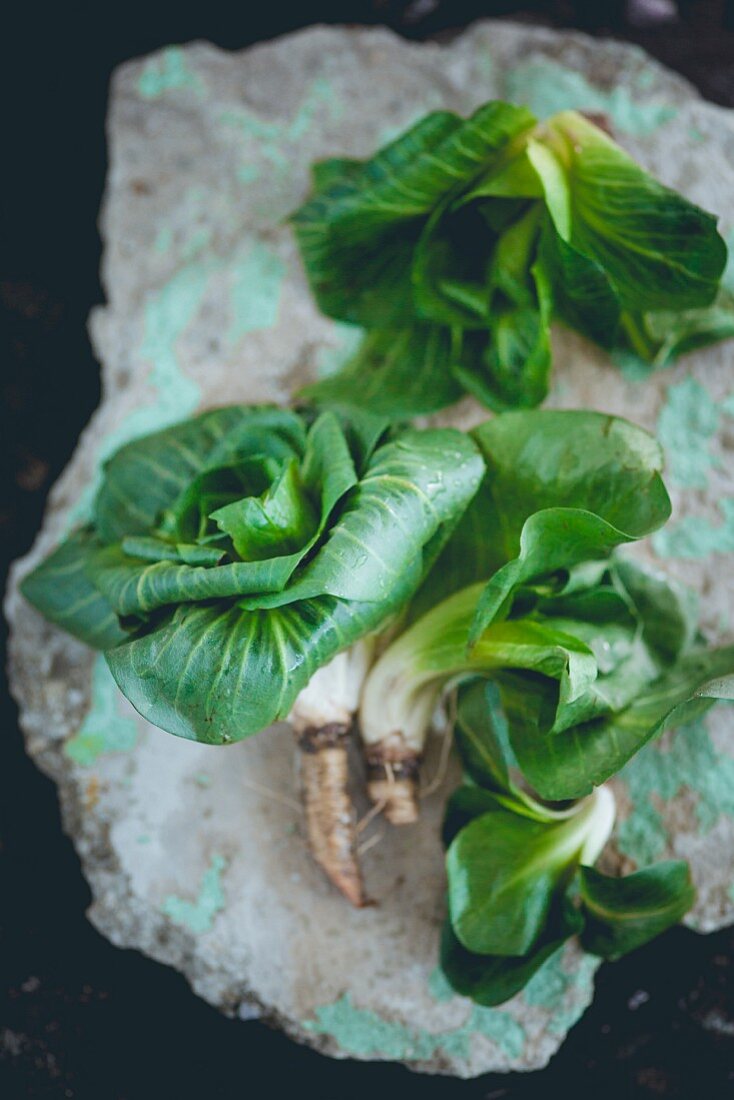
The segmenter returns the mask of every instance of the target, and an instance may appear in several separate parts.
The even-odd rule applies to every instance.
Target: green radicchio
[[[659,364],[688,349],[734,334],[734,307],[719,285],[727,253],[713,217],[648,175],[598,127],[576,112],[565,111],[540,124],[527,109],[493,100],[465,120],[448,112],[433,112],[367,161],[331,160],[315,166],[313,195],[292,217],[310,284],[323,313],[367,329],[362,345],[341,371],[303,391],[320,402],[357,402],[393,417],[429,412],[455,401],[465,389],[494,409],[537,405],[547,394],[551,362],[550,323],[556,318],[608,349],[620,349]]]
[[[108,462],[90,526],[76,532],[23,581],[23,592],[47,617],[92,646],[103,649],[117,683],[136,708],[153,723],[177,735],[215,744],[239,740],[286,716],[313,673],[360,638],[380,629],[414,592],[472,496],[482,476],[483,463],[472,440],[452,428],[384,434],[385,424],[368,415],[341,420],[331,411],[314,418],[277,408],[233,406],[214,410],[126,445]]]

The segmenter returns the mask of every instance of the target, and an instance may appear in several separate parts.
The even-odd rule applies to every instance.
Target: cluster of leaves
[[[472,432],[488,470],[475,498],[414,601],[410,626],[386,649],[366,682],[361,722],[372,730],[377,708],[389,706],[390,724],[419,746],[439,694],[449,683],[477,681],[461,698],[456,736],[468,780],[450,801],[446,825],[450,911],[443,947],[445,972],[456,989],[490,1005],[513,994],[561,942],[584,927],[584,946],[608,958],[631,949],[680,917],[694,897],[684,868],[675,864],[644,871],[625,880],[609,880],[581,864],[594,864],[612,827],[602,785],[657,733],[700,714],[717,699],[734,699],[734,646],[708,649],[697,634],[696,606],[689,593],[614,551],[658,528],[669,517],[670,503],[660,475],[662,456],[654,438],[624,420],[589,412],[528,412],[503,413]],[[393,700],[379,703],[390,683]],[[581,908],[568,894],[579,888]]]
[[[493,100],[465,120],[449,112],[431,113],[369,160],[331,160],[315,165],[313,195],[292,217],[311,288],[323,313],[367,329],[361,348],[339,373],[303,391],[319,403],[357,402],[390,416],[411,416],[442,408],[467,391],[491,408],[532,407],[542,402],[548,390],[551,361],[550,324],[555,318],[608,349],[630,350],[646,361],[661,364],[690,349],[734,334],[734,304],[719,285],[727,254],[713,217],[648,175],[596,125],[576,112],[563,112],[540,124],[526,108]]]
[[[315,671],[359,638],[381,628],[413,594],[475,492],[484,469],[474,442],[454,429],[386,431],[385,422],[368,415],[340,419],[330,411],[315,417],[277,408],[232,406],[212,411],[126,445],[108,463],[90,527],[76,531],[22,583],[23,594],[51,620],[88,644],[103,650],[119,687],[142,715],[170,733],[210,743],[237,741],[284,717]]]
[[[631,950],[682,916],[694,898],[687,869],[673,862],[613,880],[592,869],[612,827],[613,801],[603,785],[651,736],[734,694],[734,648],[707,650],[697,634],[694,609],[684,593],[616,552],[660,527],[670,515],[659,447],[649,435],[620,419],[587,412],[505,412],[469,433],[389,427],[389,421],[436,410],[468,391],[493,409],[538,405],[547,394],[551,361],[550,324],[558,319],[608,349],[624,349],[657,363],[734,331],[734,306],[719,286],[727,254],[712,217],[654,180],[587,118],[566,111],[540,124],[526,109],[492,101],[466,121],[448,112],[433,113],[368,161],[330,160],[315,167],[313,196],[292,218],[309,280],[324,313],[367,330],[353,361],[306,393],[324,412],[235,406],[214,410],[124,446],[108,463],[90,524],[76,531],[22,583],[24,593],[48,618],[104,654],[122,691],[149,721],[177,735],[213,744],[237,741],[287,716],[314,673],[368,634],[402,627],[366,679],[361,718],[367,742],[400,734],[418,754],[440,691],[462,681],[456,729],[466,780],[450,801],[445,823],[450,908],[442,946],[442,966],[455,989],[486,1005],[511,997],[569,936],[580,933],[585,948],[610,959]]]
[[[610,832],[614,810],[612,795],[604,788],[566,808],[552,808],[521,788],[510,778],[513,759],[501,713],[497,708],[494,685],[479,682],[461,691],[455,734],[466,766],[465,782],[449,799],[444,827],[449,885],[449,913],[441,938],[441,966],[453,989],[483,1005],[497,1005],[518,993],[542,965],[572,936],[579,936],[584,950],[607,959],[617,959],[647,942],[681,919],[696,899],[687,863],[667,860],[622,878],[608,876],[592,868]]]
[[[380,721],[380,707],[390,706],[392,727],[410,731],[418,714],[426,727],[442,688],[458,678],[484,675],[495,679],[510,726],[512,747],[524,777],[545,800],[579,799],[617,772],[644,743],[667,725],[687,720],[716,699],[734,696],[734,647],[708,649],[697,640],[696,608],[689,594],[664,578],[614,554],[615,549],[650,534],[667,520],[671,505],[660,475],[663,454],[651,435],[622,419],[590,412],[547,411],[505,412],[471,432],[488,469],[473,500],[412,604],[412,623],[386,650],[367,679],[361,715],[368,732]],[[391,704],[379,703],[390,683]]]

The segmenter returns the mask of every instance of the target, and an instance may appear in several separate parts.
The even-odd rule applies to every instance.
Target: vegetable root
[[[298,738],[302,752],[302,783],[308,838],[313,857],[339,891],[356,907],[364,907],[370,903],[365,894],[362,874],[356,852],[356,817],[348,789],[348,745],[349,727],[340,723],[330,723],[321,727],[307,727]]]
[[[367,787],[369,796],[374,803],[382,807],[385,816],[392,825],[406,825],[415,823],[419,817],[418,787],[421,753],[402,744],[397,745],[382,741],[365,747],[367,770]]]

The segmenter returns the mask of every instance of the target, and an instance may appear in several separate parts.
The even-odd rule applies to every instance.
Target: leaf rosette
[[[467,391],[491,408],[531,407],[541,403],[548,391],[551,362],[550,323],[558,320],[606,348],[620,350],[660,365],[683,351],[734,334],[732,295],[719,287],[727,252],[713,216],[645,173],[603,130],[575,111],[564,111],[541,123],[525,108],[493,100],[465,119],[446,111],[431,113],[368,160],[334,160],[315,165],[312,194],[292,218],[308,278],[320,309],[329,316],[365,328],[365,339],[354,357],[336,374],[303,391],[321,403],[355,401],[391,416],[415,415],[444,407]]]
[[[124,446],[107,463],[90,526],[76,532],[23,581],[23,594],[51,620],[104,653],[119,687],[143,716],[173,734],[210,743],[237,741],[285,717],[314,672],[359,639],[379,630],[412,596],[479,485],[485,467],[471,439],[453,429],[385,431],[385,422],[371,416],[301,415],[285,408],[233,406],[214,410]]]

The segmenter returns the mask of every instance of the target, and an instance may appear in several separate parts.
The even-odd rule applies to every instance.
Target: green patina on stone
[[[670,480],[691,488],[707,488],[709,470],[721,466],[720,460],[710,452],[709,444],[720,428],[721,414],[734,417],[734,393],[717,403],[702,384],[691,377],[670,387],[658,421],[658,435],[665,449]],[[702,559],[714,553],[729,553],[734,551],[734,497],[719,500],[721,523],[713,523],[705,517],[688,515],[653,534],[652,541],[656,553],[661,557],[683,559]],[[731,251],[724,280],[730,286],[734,278],[734,258]]]
[[[283,280],[286,274],[286,264],[270,247],[258,241],[233,267],[231,290],[232,320],[228,335],[229,341],[234,344],[248,333],[273,326],[277,322]]]
[[[236,172],[236,176],[239,182],[245,184],[251,183],[259,179],[260,171],[257,165],[251,163],[247,163],[240,166]]]
[[[164,902],[163,911],[176,923],[186,927],[193,932],[198,934],[211,930],[215,915],[225,907],[225,898],[220,878],[226,866],[226,859],[220,855],[215,855],[202,879],[199,894],[195,902],[170,894]]]
[[[175,199],[175,204],[163,225],[159,229],[154,242],[154,249],[160,256],[173,253],[178,264],[190,262],[212,243],[214,232],[212,220],[216,220],[218,227],[228,230],[236,230],[238,223],[232,200],[225,194],[215,194],[200,186],[192,186],[184,189]]]
[[[593,995],[593,976],[600,963],[598,958],[584,953],[574,964],[574,970],[567,970],[564,965],[564,948],[560,947],[531,979],[522,994],[524,1002],[529,1006],[545,1009],[552,1013],[548,1026],[550,1033],[563,1036],[577,1022]],[[581,993],[578,997],[573,996],[575,991]]]
[[[356,351],[362,339],[364,330],[356,325],[340,322],[333,322],[332,331],[335,338],[335,343],[320,350],[316,362],[317,376],[323,378],[332,375],[346,363]]]
[[[454,999],[457,995],[449,983],[441,967],[437,966],[433,970],[429,976],[428,983],[429,992],[432,998],[439,1002],[445,1002]]]
[[[247,333],[272,326],[277,320],[282,283],[286,273],[285,264],[267,245],[257,241],[243,257],[226,260],[210,257],[194,260],[190,256],[200,252],[209,241],[212,229],[203,227],[182,246],[182,259],[189,260],[162,288],[151,295],[144,309],[143,335],[138,351],[139,358],[151,365],[146,381],[153,392],[151,403],[133,409],[115,429],[107,433],[97,455],[98,462],[95,476],[70,512],[68,520],[70,526],[88,519],[101,480],[103,463],[121,446],[133,439],[168,426],[192,414],[201,402],[200,386],[183,371],[177,345],[197,316],[206,297],[212,278],[224,270],[230,270],[232,317],[228,338],[233,344]]]
[[[722,523],[714,524],[704,517],[688,515],[675,524],[667,526],[652,536],[652,543],[655,551],[661,558],[698,559],[705,558],[714,553],[734,553],[734,498],[725,498],[720,501],[719,509],[722,515]]]
[[[504,97],[513,102],[525,104],[541,119],[563,110],[576,109],[607,114],[618,129],[630,134],[642,136],[652,133],[662,125],[675,118],[677,111],[674,107],[660,103],[640,101],[636,93],[644,87],[642,80],[637,80],[637,89],[618,84],[609,92],[591,84],[580,74],[549,59],[537,59],[517,65],[509,71],[506,80]]]
[[[91,706],[78,732],[64,744],[64,754],[83,768],[94,764],[100,756],[110,753],[130,752],[136,745],[139,731],[136,719],[119,713],[118,705],[122,697],[103,656],[99,655],[94,664],[91,685]]]
[[[688,377],[681,382],[670,386],[667,391],[664,404],[658,417],[657,436],[666,453],[666,471],[672,481],[686,487],[705,488],[708,482],[709,470],[721,464],[719,459],[710,452],[709,445],[719,428],[720,414],[717,405],[706,388],[694,378]]]
[[[181,247],[181,258],[186,262],[192,260],[210,244],[214,232],[210,226],[201,226],[193,231]]]
[[[488,1038],[499,1046],[502,1051],[510,1058],[517,1059],[522,1055],[526,1041],[526,1034],[524,1029],[515,1017],[510,1014],[499,1009],[475,1006],[464,1030],[468,1040],[474,1033]]]
[[[156,236],[154,243],[154,249],[158,254],[163,255],[167,254],[171,249],[173,242],[173,229],[169,226],[162,226]]]
[[[525,1032],[521,1025],[508,1013],[498,1009],[474,1007],[463,1025],[457,1028],[433,1033],[424,1029],[413,1029],[391,1021],[370,1010],[360,1009],[353,1004],[350,995],[346,994],[332,1004],[321,1006],[315,1010],[315,1019],[304,1021],[303,1028],[316,1033],[330,1035],[345,1053],[360,1056],[378,1055],[384,1059],[410,1061],[427,1061],[442,1053],[463,1059],[469,1056],[472,1037],[478,1033],[495,1042],[508,1058],[519,1058],[525,1046]],[[444,991],[440,999],[446,999]]]
[[[424,90],[419,104],[407,104],[402,116],[395,122],[381,126],[377,132],[374,145],[376,149],[388,144],[404,134],[409,129],[418,123],[431,111],[444,111],[446,107],[445,94],[437,89],[433,88]],[[485,99],[496,98],[496,93],[488,89],[485,94]],[[485,69],[484,78],[489,80],[491,65]],[[474,107],[462,112],[466,115],[470,114]]]
[[[645,382],[659,368],[654,364],[645,361],[634,351],[622,348],[616,348],[611,351],[611,360],[618,368],[625,379],[634,383]]]
[[[224,126],[236,129],[248,158],[238,168],[237,175],[240,182],[250,182],[259,176],[259,168],[252,164],[252,158],[262,158],[273,166],[279,174],[284,175],[292,170],[293,158],[287,147],[300,141],[309,131],[317,120],[323,123],[324,113],[333,120],[340,118],[343,112],[343,105],[330,82],[320,76],[311,83],[296,114],[289,120],[269,120],[246,108],[229,108],[219,116],[219,120]]]
[[[106,434],[97,454],[97,472],[69,514],[70,525],[82,522],[89,517],[94,498],[101,482],[103,463],[121,446],[133,439],[181,420],[195,411],[201,396],[199,386],[182,371],[176,346],[179,339],[196,317],[205,296],[211,276],[220,265],[214,260],[189,264],[177,272],[168,283],[150,297],[145,307],[143,336],[138,355],[152,366],[146,380],[153,391],[153,400],[149,404],[136,407],[111,431]]]
[[[653,795],[663,803],[670,802],[686,788],[697,796],[695,812],[700,833],[707,833],[723,815],[734,817],[734,758],[717,751],[703,718],[678,728],[665,746],[656,741],[646,745],[618,775],[627,787],[632,804],[630,816],[618,827],[616,839],[619,850],[641,866],[652,863],[663,854],[670,840],[662,814],[653,801]]]
[[[138,92],[143,98],[152,99],[157,98],[168,92],[187,88],[199,93],[205,91],[200,77],[188,68],[183,50],[178,47],[169,47],[150,60],[145,67],[138,81]]]
[[[525,1029],[513,1014],[500,1008],[472,1007],[464,1023],[455,1028],[437,1032],[411,1028],[390,1021],[370,1010],[361,1009],[354,1005],[349,995],[345,994],[339,1000],[315,1009],[315,1019],[305,1021],[303,1026],[310,1031],[331,1036],[345,1053],[364,1057],[375,1055],[388,1059],[411,1061],[429,1060],[441,1054],[462,1059],[469,1058],[473,1037],[482,1036],[494,1042],[508,1059],[516,1060],[521,1057],[527,1041]],[[548,1010],[552,1017],[549,1027],[554,1034],[563,1034],[576,1022],[591,999],[593,991],[592,979],[600,960],[584,955],[571,970],[565,970],[563,949],[559,949],[535,975],[524,991],[523,997],[527,1005]],[[457,997],[438,966],[430,974],[428,984],[430,995],[438,1002],[447,1002]]]

